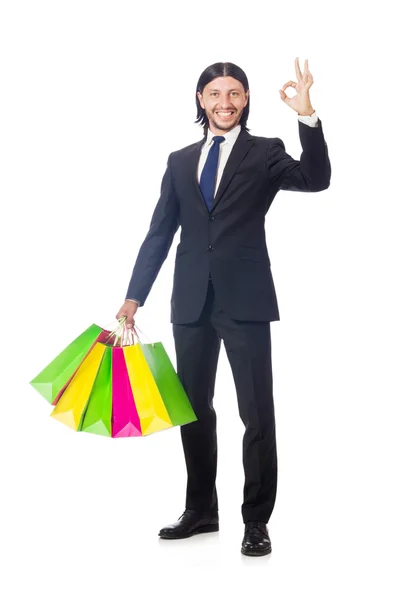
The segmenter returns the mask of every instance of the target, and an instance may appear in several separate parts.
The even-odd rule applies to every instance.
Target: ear
[[[203,104],[203,97],[201,93],[199,92],[197,92],[197,96],[199,100],[201,108],[203,109],[205,108]]]

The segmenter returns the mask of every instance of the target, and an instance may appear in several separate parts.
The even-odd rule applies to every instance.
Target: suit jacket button
[[[213,251],[214,249],[212,245],[210,245],[207,247],[207,251]]]
[[[210,220],[213,221],[215,220],[215,217],[214,216],[210,216]]]

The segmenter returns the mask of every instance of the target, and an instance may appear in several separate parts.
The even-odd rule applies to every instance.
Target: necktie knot
[[[213,136],[213,138],[212,138],[214,142],[220,143],[225,140],[225,137],[223,136]]]

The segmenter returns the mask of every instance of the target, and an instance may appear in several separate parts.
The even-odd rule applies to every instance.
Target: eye
[[[239,93],[235,91],[231,92],[232,95],[239,95]],[[216,95],[219,93],[217,92],[213,92],[209,94],[212,96]]]

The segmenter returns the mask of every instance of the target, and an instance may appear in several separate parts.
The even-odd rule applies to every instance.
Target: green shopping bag
[[[88,405],[81,423],[79,430],[106,436],[111,437],[112,433],[112,348],[106,346],[101,362],[89,399]]]
[[[136,333],[141,348],[159,391],[165,406],[173,425],[183,425],[189,422],[198,421],[184,388],[172,364],[162,343],[158,342],[146,344],[143,344]],[[141,331],[135,324],[134,329]]]
[[[92,324],[72,342],[35,377],[29,383],[51,404],[56,404],[57,398],[62,390],[71,378],[102,332],[102,328],[95,324]]]

